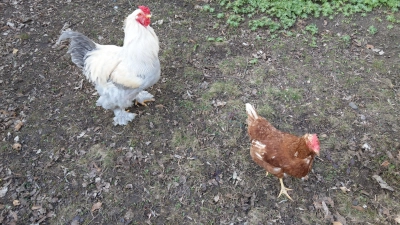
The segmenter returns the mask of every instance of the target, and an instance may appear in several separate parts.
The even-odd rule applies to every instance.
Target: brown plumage
[[[278,197],[282,194],[285,194],[291,200],[293,199],[288,195],[287,190],[292,190],[286,188],[283,184],[283,177],[285,173],[295,177],[301,178],[306,176],[312,168],[312,165],[315,155],[319,155],[319,141],[316,134],[306,134],[301,137],[279,131],[264,118],[257,114],[253,106],[248,103],[246,105],[246,109],[248,116],[247,122],[248,124],[248,131],[251,141],[250,154],[253,160],[260,166],[264,168],[267,172],[272,174],[279,178],[281,185],[281,191]]]

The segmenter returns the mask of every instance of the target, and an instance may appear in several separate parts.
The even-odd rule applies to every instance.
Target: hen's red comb
[[[150,9],[148,7],[144,6],[139,6],[138,8],[142,10],[144,14],[145,13],[146,15],[150,14]]]

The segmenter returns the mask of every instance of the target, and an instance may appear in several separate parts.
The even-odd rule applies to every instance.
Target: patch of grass
[[[372,25],[368,28],[368,31],[371,35],[375,35],[378,31],[376,27]]]
[[[233,27],[238,27],[243,20],[244,22],[244,18],[240,17],[242,16],[236,15],[230,15],[226,22],[227,22],[227,24]]]
[[[5,152],[7,150],[8,146],[9,145],[5,144],[1,147],[1,152]]]
[[[97,161],[101,162],[104,167],[107,168],[111,167],[116,163],[115,160],[115,151],[110,150],[100,144],[95,144],[89,149],[87,153],[79,158],[79,164],[83,165],[88,163],[92,161]]]
[[[83,224],[89,224],[91,219],[83,215],[85,215],[90,214],[88,209],[92,207],[87,204],[85,208],[82,206],[86,204],[84,203],[75,203],[71,202],[70,204],[64,205],[66,206],[59,209],[56,217],[51,217],[50,221],[52,221],[51,225],[52,224],[65,224],[69,222],[76,215],[80,215],[83,220],[84,218],[84,221],[80,221],[82,225]]]
[[[256,58],[252,59],[248,62],[253,65],[258,63],[258,59]]]
[[[256,65],[258,66],[254,66],[253,69],[252,74],[251,72],[247,78],[248,80],[251,84],[261,85],[268,73],[272,72],[272,71],[268,69],[265,65]]]
[[[244,21],[248,20],[248,24],[251,30],[256,30],[260,28],[267,28],[272,32],[282,29],[287,29],[293,26],[297,19],[301,18],[318,17],[322,16],[331,18],[332,20],[335,15],[340,14],[347,16],[353,15],[355,13],[366,13],[377,7],[386,6],[390,8],[393,12],[397,11],[400,7],[397,0],[377,0],[373,1],[369,0],[347,1],[328,1],[298,0],[289,0],[285,1],[277,0],[218,0],[219,5],[223,7],[230,15],[226,21],[229,26],[233,27],[237,27]],[[203,6],[203,10],[210,12],[214,12],[214,9],[208,5]],[[387,17],[392,21],[393,21],[393,17]],[[261,19],[259,15],[263,15]],[[224,16],[220,16],[217,18],[221,18]]]
[[[271,118],[274,114],[275,116],[275,111],[273,107],[271,107],[271,105],[267,103],[263,103],[265,104],[261,104],[257,105],[257,109],[256,109],[259,115],[260,115],[266,118]]]
[[[208,91],[202,95],[202,99],[206,101],[211,100],[209,99],[215,98],[219,96],[224,96],[233,97],[238,96],[241,92],[238,86],[238,85],[233,82],[227,81],[229,82],[223,82],[220,81],[213,83]]]
[[[307,25],[305,28],[305,30],[310,32],[312,36],[313,35],[314,35],[318,33],[318,27],[314,24],[309,24],[311,25]]]
[[[341,38],[341,39],[345,45],[349,45],[351,43],[350,40],[351,42],[351,37],[348,35],[343,35]]]
[[[184,109],[190,111],[194,109],[195,109],[196,106],[195,106],[194,102],[193,102],[189,100],[183,100],[179,102],[181,108],[186,108]]]
[[[277,89],[279,88],[272,87],[267,90],[268,94],[277,98],[280,100],[287,102],[293,102],[291,101],[297,102],[301,101],[303,97],[302,94],[303,91],[301,89],[289,88],[283,90]]]
[[[238,57],[230,58],[221,61],[218,63],[218,67],[224,75],[230,75],[234,73],[238,70],[243,69],[245,68],[247,64],[247,60],[245,57],[241,56],[236,56]]]
[[[375,70],[380,72],[381,73],[382,73],[387,70],[384,68],[386,67],[384,61],[382,60],[374,60],[372,63],[372,68],[376,69]]]
[[[203,10],[207,12],[213,13],[215,10],[215,8],[214,8],[207,4],[208,5],[204,5],[202,9]]]
[[[29,39],[30,35],[29,37],[29,34],[25,33],[24,33],[20,34],[20,36],[21,40],[25,40]]]
[[[356,84],[363,81],[362,77],[358,76],[351,76],[347,77],[346,81],[346,85],[347,87],[351,87]]]
[[[352,129],[351,124],[343,122],[343,119],[336,117],[329,117],[328,121],[332,124],[332,127],[335,127],[336,131],[342,133],[348,133],[352,131]],[[353,116],[355,115],[351,114],[349,115]]]
[[[338,191],[336,194],[336,200],[338,203],[337,209],[341,215],[345,215],[348,218],[353,218],[353,220],[358,221],[374,221],[374,219],[379,217],[377,212],[367,205],[367,208],[361,211],[353,207],[352,200],[351,196],[348,195],[344,193]],[[367,200],[363,199],[359,196],[359,199],[363,202],[360,202],[360,203],[362,207],[363,203],[367,203]]]
[[[207,40],[207,41],[212,42],[223,42],[225,39],[222,37],[215,37],[217,38],[212,37],[208,37]]]
[[[191,134],[182,132],[183,131],[176,130],[173,135],[172,140],[171,138],[171,143],[173,147],[186,150],[186,149],[191,148],[194,150],[197,149],[199,143],[196,137],[192,136]]]
[[[249,21],[249,25],[250,29],[254,31],[258,29],[264,27],[269,28],[270,31],[273,32],[281,28],[281,25],[278,23],[272,20],[271,18],[267,17],[263,17],[259,19],[256,19]],[[294,24],[295,21],[291,21],[290,24],[290,26]]]

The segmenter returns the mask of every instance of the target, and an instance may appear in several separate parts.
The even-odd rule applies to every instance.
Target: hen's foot
[[[309,176],[307,175],[301,178],[302,181],[307,181],[309,178]]]
[[[146,103],[146,102],[155,101],[154,96],[146,91],[142,91],[136,96],[135,101],[135,105],[141,104],[142,105],[147,106]]]
[[[115,109],[114,112],[115,116],[113,120],[114,120],[113,124],[116,126],[117,125],[126,125],[135,118],[136,114],[127,112],[125,110],[121,109]]]
[[[268,170],[266,173],[266,176],[270,175],[269,174]]]
[[[287,196],[289,199],[293,201],[293,199],[288,195],[287,191],[289,191],[293,189],[286,188],[283,183],[283,178],[279,178],[281,186],[281,190],[279,196],[278,194],[278,198],[283,194]]]

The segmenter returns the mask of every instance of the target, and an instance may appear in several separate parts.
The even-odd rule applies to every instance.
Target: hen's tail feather
[[[78,32],[70,31],[63,31],[57,42],[58,44],[63,40],[67,39],[71,39],[68,51],[71,55],[71,59],[78,67],[83,68],[84,66],[85,57],[87,53],[95,49],[96,49],[96,44],[91,40],[89,38]]]
[[[246,103],[246,110],[248,117],[249,120],[254,121],[252,120],[256,120],[258,119],[258,115],[256,111],[255,112],[255,108],[251,105],[252,104]]]

